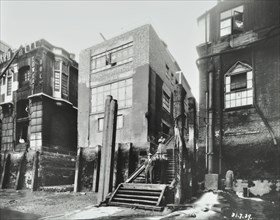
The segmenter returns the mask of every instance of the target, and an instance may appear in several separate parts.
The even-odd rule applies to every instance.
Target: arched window
[[[238,62],[231,67],[225,75],[224,83],[225,85],[225,108],[232,108],[236,107],[252,105],[253,103],[253,72],[251,67],[247,64],[238,61]]]

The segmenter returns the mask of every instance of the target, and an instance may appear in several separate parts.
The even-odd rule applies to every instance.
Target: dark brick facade
[[[279,179],[279,168],[280,116],[279,96],[280,94],[280,81],[279,72],[280,68],[279,33],[279,9],[280,5],[279,1],[242,1],[234,2],[226,1],[220,3],[208,12],[210,20],[209,41],[206,49],[206,44],[202,44],[197,47],[198,53],[200,57],[197,63],[200,74],[200,113],[199,145],[201,152],[206,144],[206,123],[207,119],[206,92],[209,91],[209,72],[214,71],[213,94],[213,118],[214,162],[214,169],[215,173],[220,173],[223,177],[228,169],[232,169],[236,173],[236,178],[250,180],[260,180],[267,179],[270,181]],[[251,67],[253,78],[252,82],[253,98],[253,104],[228,108],[225,104],[225,92],[226,72],[238,62],[242,62]],[[220,37],[220,14],[223,12],[241,5],[244,7],[243,16],[244,27],[242,31],[238,33],[233,33],[226,36]]]
[[[77,95],[78,73],[78,64],[71,58],[71,54],[61,48],[54,46],[42,39],[21,49],[18,55],[1,81],[1,98],[0,102],[1,110],[1,122],[2,129],[1,136],[1,150],[2,166],[5,162],[4,156],[11,153],[11,162],[9,166],[11,173],[3,187],[14,187],[15,183],[12,180],[19,170],[18,160],[14,158],[16,154],[28,151],[27,158],[21,159],[25,161],[22,169],[24,173],[23,183],[20,183],[21,187],[31,188],[30,181],[25,183],[26,176],[32,180],[34,172],[33,163],[35,152],[40,152],[38,167],[38,187],[42,185],[69,184],[73,183],[74,173],[74,161],[70,163],[70,177],[63,180],[60,178],[52,178],[58,175],[57,172],[61,172],[61,176],[67,176],[63,170],[63,165],[68,166],[62,155],[66,154],[72,159],[69,154],[75,155],[77,147]],[[4,68],[6,64],[12,56],[4,54],[5,60],[1,59],[0,69]],[[50,153],[46,156],[47,152],[60,153],[50,159]],[[46,163],[52,163],[56,164],[53,169],[49,166],[45,167]],[[11,79],[11,85],[7,81]],[[62,163],[55,163],[56,160]]]

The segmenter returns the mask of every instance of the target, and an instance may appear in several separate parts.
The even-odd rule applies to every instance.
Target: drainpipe
[[[213,64],[210,64],[209,69],[209,76],[208,74],[209,80],[209,100],[208,119],[209,126],[208,137],[209,141],[208,158],[208,172],[209,174],[213,173],[213,147],[214,143],[213,136],[213,91],[214,93],[213,80],[214,73],[213,68]]]
[[[208,152],[209,154],[208,147],[208,132],[209,120],[208,122],[209,117],[208,112],[209,108],[208,103],[208,91],[205,92],[206,102],[206,107],[205,118],[206,130],[205,135],[206,133],[205,138],[205,148],[206,146],[205,153],[205,164],[207,171],[208,169]]]

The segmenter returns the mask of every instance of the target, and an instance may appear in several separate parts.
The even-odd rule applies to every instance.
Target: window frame
[[[169,114],[171,110],[171,97],[167,92],[163,90],[162,93],[162,108],[165,109]],[[165,99],[166,98],[168,99]]]
[[[254,102],[254,96],[253,75],[253,71],[251,66],[247,64],[238,61],[238,62],[231,67],[226,73],[224,76],[224,109],[226,110],[236,108],[241,108],[245,107],[252,106]],[[246,88],[241,88],[237,89],[235,88],[231,88],[232,85],[231,80],[232,76],[236,76],[242,74],[246,74]]]
[[[133,97],[133,80],[132,78],[129,78],[118,81],[112,82],[113,83],[103,85],[96,87],[91,88],[91,103],[90,114],[94,114],[102,112],[104,112],[105,102],[107,94],[108,95],[112,95],[113,97],[114,98],[118,100],[118,108],[120,109],[132,107]],[[120,99],[119,95],[122,94],[119,92],[123,92],[124,96]],[[96,103],[95,105],[92,103]]]
[[[125,63],[127,63],[124,61],[129,61],[132,59],[134,50],[133,45],[133,41],[113,49],[107,50],[106,51],[96,55],[91,56],[90,61],[90,71],[94,73],[95,72],[111,67]],[[101,60],[101,64],[100,66],[96,63]],[[112,57],[116,55],[116,58]],[[126,55],[123,54],[126,52]]]
[[[235,13],[242,13],[242,17],[243,25],[244,27],[244,6],[243,4],[238,6],[224,11],[220,13],[219,20],[219,25],[220,23],[219,30],[219,35],[222,39],[223,38],[229,35],[234,34],[234,23],[236,15]],[[229,32],[226,32],[228,33],[222,35],[222,32],[220,31],[227,29],[225,28],[229,28]],[[224,22],[228,21],[228,24],[222,28],[222,23],[226,23]],[[229,15],[226,15],[227,14]]]

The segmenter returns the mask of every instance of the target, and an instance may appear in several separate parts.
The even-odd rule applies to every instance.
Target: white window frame
[[[241,5],[239,6],[220,13],[220,37],[224,37],[232,34],[233,30],[233,26],[234,12],[238,12],[243,13],[244,11],[244,5]]]
[[[251,67],[247,64],[241,62],[237,62],[236,64],[231,67],[225,75],[224,78],[224,103],[225,109],[229,109],[234,108],[248,106],[253,105],[254,92],[253,83],[253,71]],[[231,88],[231,80],[232,76],[235,76],[240,74],[246,74],[246,88],[242,88],[238,89],[234,88]]]

